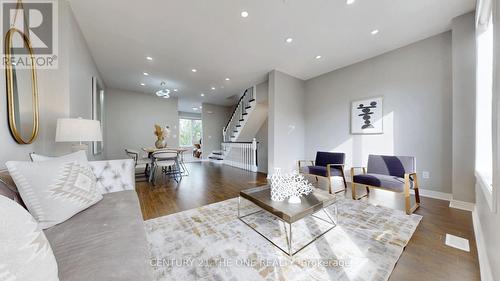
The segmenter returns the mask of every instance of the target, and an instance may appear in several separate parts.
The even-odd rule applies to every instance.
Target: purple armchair
[[[317,152],[315,161],[311,160],[299,160],[298,163],[299,173],[312,175],[316,177],[316,181],[318,181],[318,177],[326,178],[328,180],[329,188],[329,192],[332,193],[331,177],[336,177],[334,176],[342,177],[344,185],[344,191],[347,187],[344,171],[345,154],[343,153],[321,152]],[[302,163],[308,163],[312,165],[307,166],[303,166]]]
[[[369,193],[369,188],[377,188],[405,194],[405,205],[406,213],[409,214],[413,213],[420,205],[420,199],[419,195],[417,174],[416,173],[415,158],[407,156],[393,156],[369,155],[367,168],[361,167],[355,167],[351,168],[352,184],[352,198],[357,200],[368,195]],[[365,196],[356,197],[356,186],[358,185],[365,186],[367,191]],[[410,189],[413,188],[415,192],[416,203],[412,208],[410,200]],[[362,174],[355,174],[355,169],[362,169]]]

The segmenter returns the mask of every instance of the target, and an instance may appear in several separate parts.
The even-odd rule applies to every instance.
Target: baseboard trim
[[[473,226],[474,230],[477,249],[480,268],[480,275],[482,281],[493,281],[493,277],[489,261],[487,254],[486,247],[482,230],[481,223],[479,217],[477,213],[477,209],[475,206],[472,214]]]
[[[468,211],[473,212],[475,208],[475,204],[473,203],[463,201],[455,200],[452,199],[450,202],[449,207],[452,208]]]
[[[446,193],[432,190],[419,188],[419,195],[423,197],[427,197],[430,198],[443,200],[447,201],[451,201],[452,200],[452,196],[450,193]],[[411,194],[414,194],[414,190],[411,190]]]

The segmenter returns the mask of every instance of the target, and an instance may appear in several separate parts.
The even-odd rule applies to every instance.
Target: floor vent
[[[446,237],[445,244],[448,246],[462,250],[470,253],[469,240],[453,235],[449,234],[446,234]]]

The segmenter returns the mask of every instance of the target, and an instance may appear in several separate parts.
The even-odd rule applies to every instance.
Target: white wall
[[[453,199],[461,201],[471,202],[475,201],[474,187],[475,183],[474,169],[475,149],[475,43],[475,22],[474,13],[470,13],[456,18],[452,21],[452,45],[453,67],[453,134],[452,138],[453,142],[452,167],[452,191]]]
[[[105,93],[105,111],[106,115],[105,122],[105,131],[106,139],[105,146],[107,159],[119,159],[125,157],[124,148],[139,150],[143,147],[153,147],[156,140],[154,133],[154,125],[169,126],[171,131],[169,136],[166,140],[168,146],[178,147],[178,119],[177,98],[163,99],[156,96],[116,89],[108,89]]]
[[[232,112],[231,107],[224,106],[211,104],[207,103],[203,103],[202,114],[202,128],[203,126],[202,151],[203,153],[202,158],[207,159],[211,152],[221,150],[221,144],[223,140],[223,127],[226,126]]]
[[[72,151],[69,143],[55,143],[55,137],[56,119],[65,117],[74,116],[90,117],[90,115],[83,115],[82,112],[90,112],[91,96],[91,77],[99,75],[82,35],[70,9],[68,2],[62,0],[58,2],[59,18],[59,52],[58,56],[59,62],[59,69],[51,70],[38,69],[37,76],[40,110],[40,129],[38,139],[31,145],[18,145],[12,138],[9,131],[6,114],[0,115],[0,168],[4,168],[4,163],[9,160],[29,160],[28,152],[34,152],[49,155],[60,155]],[[0,99],[0,107],[6,109],[5,75],[0,75],[0,88],[2,92]],[[82,84],[88,85],[82,87]]]
[[[280,168],[284,172],[289,172],[297,168],[297,160],[304,158],[304,134],[305,130],[304,117],[304,104],[305,100],[304,93],[304,81],[273,69],[269,76],[269,97],[268,138],[269,142],[268,153],[269,151],[268,167],[269,173],[273,173],[274,168]]]
[[[179,111],[178,113],[179,117],[179,118],[192,119],[200,119],[202,118],[201,113],[195,113]]]
[[[452,124],[451,32],[446,32],[388,53],[323,75],[305,82],[306,95],[305,104],[305,151],[307,158],[314,158],[316,150],[346,152],[346,166],[365,166],[368,154],[411,155],[416,157],[418,171],[429,171],[431,178],[427,181],[420,176],[422,188],[451,193]],[[350,135],[350,107],[352,101],[375,96],[384,96],[384,135]]]

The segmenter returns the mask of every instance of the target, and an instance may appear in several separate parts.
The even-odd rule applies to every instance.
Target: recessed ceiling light
[[[200,104],[199,108],[202,109],[202,106]]]
[[[145,86],[145,83],[140,83],[141,86]]]
[[[247,11],[242,11],[241,13],[241,17],[246,18],[250,15],[249,14]]]
[[[145,76],[149,76],[149,73],[145,72],[142,74]]]
[[[285,42],[288,43],[292,43],[293,42],[293,38],[289,37],[285,39]]]
[[[149,61],[152,61],[154,59],[152,57],[148,56],[145,58]]]
[[[177,88],[172,91],[177,92],[178,92],[178,89]]]
[[[216,88],[215,87],[211,87],[211,90],[216,90]]]
[[[346,4],[349,5],[353,4],[355,1],[356,0],[346,0]]]
[[[317,59],[321,59],[323,57],[320,55],[318,55],[314,58]]]
[[[206,95],[203,93],[201,93],[200,96],[203,97]]]
[[[225,78],[225,81],[230,81],[230,78]]]
[[[197,73],[197,69],[193,69],[195,68],[191,69],[191,71],[195,73],[196,71]]]
[[[195,111],[199,109],[196,107],[192,107],[192,110],[196,110]]]
[[[380,30],[376,29],[370,32],[372,33],[370,34],[375,35],[379,33],[379,31]]]

